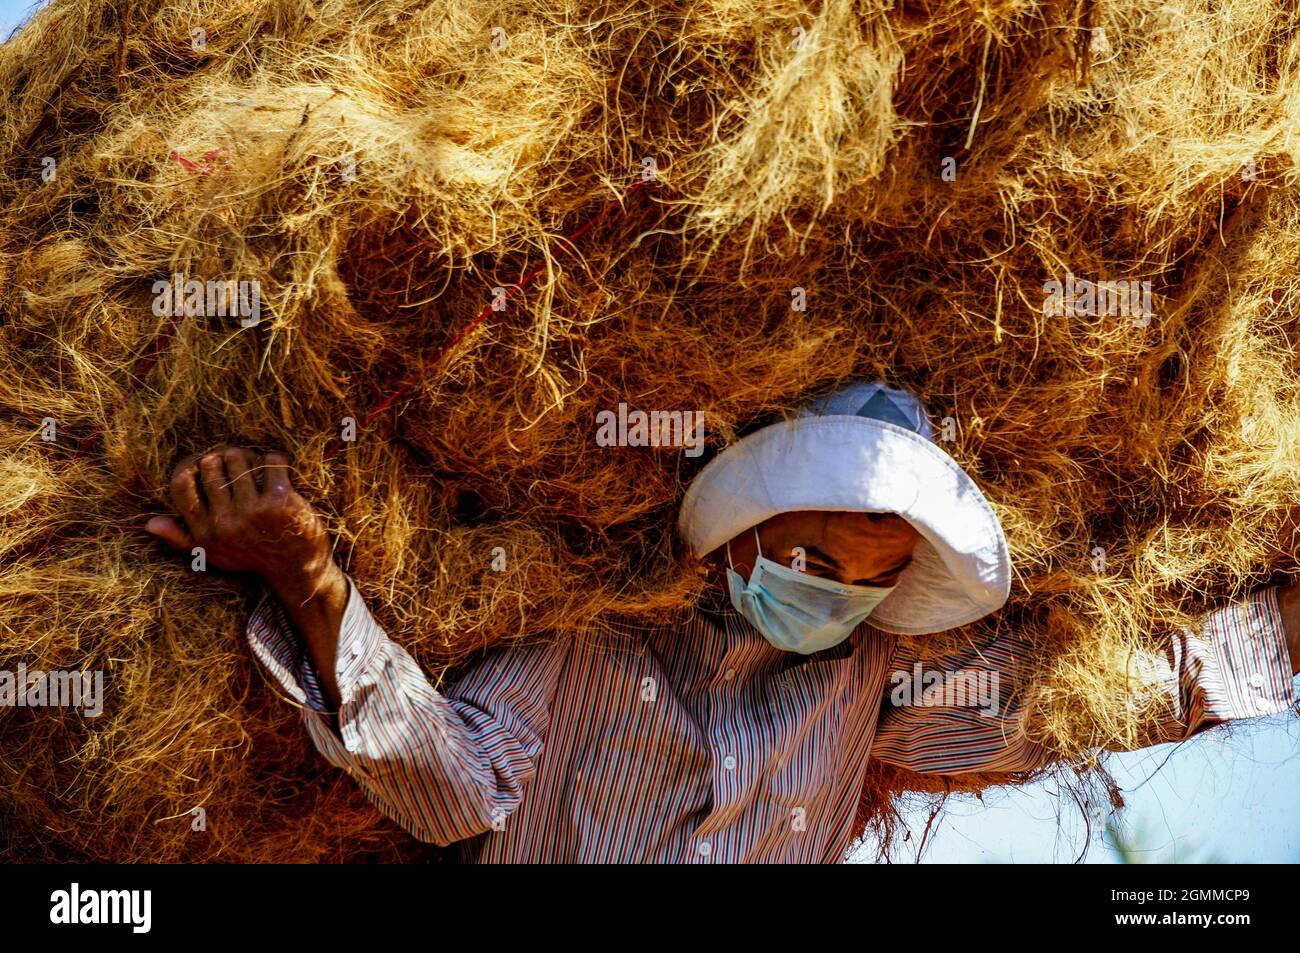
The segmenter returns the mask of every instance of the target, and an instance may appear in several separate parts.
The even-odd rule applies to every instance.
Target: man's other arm
[[[1198,629],[1172,634],[1164,651],[1135,658],[1129,675],[1135,705],[1156,704],[1157,715],[1144,736],[1126,744],[1107,744],[1109,750],[1127,750],[1189,738],[1219,723],[1287,711],[1295,702],[1292,678],[1300,669],[1300,587],[1293,585],[1260,589],[1242,601],[1209,614]],[[1029,676],[1031,646],[1010,635],[958,654],[924,662],[923,669],[996,677],[998,702],[994,713],[971,706],[894,705],[888,682],[880,724],[872,748],[872,756],[917,772],[948,774],[976,772],[1013,773],[1038,769],[1056,758],[1053,751],[1028,737],[1020,699]],[[916,661],[900,647],[890,668],[907,673]]]

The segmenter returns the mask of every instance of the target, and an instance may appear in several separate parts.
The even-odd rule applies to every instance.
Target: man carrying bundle
[[[352,583],[336,563],[323,524],[291,484],[285,455],[232,448],[182,460],[170,484],[177,517],[153,517],[148,529],[179,550],[202,545],[213,568],[259,574],[270,590],[248,623],[253,654],[302,706],[310,737],[327,761],[349,772],[381,810],[422,841],[460,845],[463,860],[519,862],[838,862],[850,847],[865,772],[870,758],[926,773],[1022,772],[1045,766],[1054,754],[1026,737],[1018,699],[1027,677],[1029,645],[1007,632],[921,664],[896,636],[934,633],[965,625],[999,609],[1009,595],[1011,566],[1002,527],[974,481],[934,443],[924,409],[912,393],[862,382],[807,404],[794,419],[765,426],[725,449],[694,478],[684,498],[678,528],[693,555],[705,562],[715,583],[698,608],[649,631],[609,626],[612,635],[498,649],[478,660],[455,684],[437,692],[409,654],[377,625]],[[1171,639],[1166,653],[1140,660],[1137,679],[1162,707],[1147,744],[1184,739],[1222,721],[1285,711],[1293,704],[1292,676],[1300,669],[1300,591],[1295,584],[1262,589]],[[897,693],[898,677],[922,669],[996,691],[976,703],[948,692]]]

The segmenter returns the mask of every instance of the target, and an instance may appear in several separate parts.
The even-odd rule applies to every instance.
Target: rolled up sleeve
[[[1106,750],[1121,751],[1187,739],[1222,722],[1284,712],[1295,704],[1291,665],[1276,587],[1268,587],[1205,617],[1199,627],[1173,634],[1163,651],[1138,654],[1131,660],[1128,675],[1131,695],[1119,704],[1151,713],[1131,743],[1107,743]],[[873,757],[919,772],[949,774],[974,772],[1021,773],[1046,766],[1056,757],[1051,749],[1029,738],[1025,728],[1025,713],[1018,701],[1031,674],[1032,645],[1014,636],[1003,636],[965,652],[930,660],[924,667],[948,679],[974,677],[992,688],[999,703],[984,710],[970,705],[929,704],[915,698],[902,705],[887,696],[872,751]],[[893,662],[900,680],[917,661],[900,647]]]
[[[1269,587],[1253,593],[1248,599],[1211,614],[1199,632],[1187,628],[1173,640],[1168,656],[1150,667],[1156,678],[1167,684],[1172,706],[1167,727],[1168,741],[1189,736],[1221,722],[1283,712],[1294,704],[1293,678],[1277,587]]]

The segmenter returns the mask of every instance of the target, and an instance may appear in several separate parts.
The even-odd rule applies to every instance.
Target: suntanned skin
[[[803,549],[803,572],[851,585],[890,587],[895,585],[921,536],[908,522],[897,515],[834,511],[794,511],[773,516],[758,526],[758,541],[762,547],[762,555],[769,560],[797,569],[795,547]],[[753,530],[746,529],[705,557],[705,561],[724,581],[728,547],[732,565],[743,578],[748,579],[758,551]]]
[[[260,459],[253,450],[227,446],[204,455],[190,455],[179,462],[169,485],[175,516],[154,516],[144,527],[170,545],[186,551],[202,545],[209,565],[222,571],[258,574],[283,605],[308,649],[329,705],[336,711],[341,703],[334,669],[338,635],[348,596],[347,580],[335,560],[323,520],[292,486],[287,455],[272,451]]]
[[[169,487],[176,516],[153,516],[144,528],[171,546],[186,551],[202,545],[209,565],[224,572],[257,574],[284,606],[308,650],[330,707],[337,713],[340,703],[335,666],[339,629],[348,598],[348,582],[333,557],[332,545],[321,518],[291,484],[288,456],[274,451],[263,456],[240,447],[224,447],[206,454],[188,456],[179,462]],[[800,511],[773,516],[758,527],[764,557],[791,566],[796,545],[805,550],[805,572],[849,584],[894,586],[920,536],[905,520],[891,514],[876,518],[863,513]],[[1293,673],[1300,673],[1300,583],[1292,582],[1278,591]],[[732,565],[747,580],[757,552],[753,531],[747,528],[730,541]],[[720,578],[725,579],[726,549],[721,546],[704,560]]]

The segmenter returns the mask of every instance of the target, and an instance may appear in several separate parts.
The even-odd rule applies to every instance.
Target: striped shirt
[[[840,862],[852,846],[855,814],[868,761],[874,757],[919,773],[1021,772],[1047,765],[1053,753],[1024,737],[1018,703],[1027,670],[1028,644],[1005,635],[920,664],[901,639],[863,623],[842,644],[806,657],[775,649],[715,591],[707,603],[648,629],[610,623],[577,638],[497,649],[475,662],[455,683],[436,691],[412,657],[377,625],[351,580],[338,645],[336,674],[342,698],[336,735],[306,654],[282,606],[269,595],[257,605],[246,631],[255,656],[301,707],[311,740],[326,760],[349,773],[378,808],[419,840],[457,846],[464,862]],[[1292,673],[1275,587],[1209,616],[1200,630],[1173,635],[1167,653],[1144,660],[1145,678],[1161,700],[1163,716],[1154,742],[1183,739],[1220,721],[1284,711],[1293,704]],[[905,695],[908,679],[922,673],[951,672],[994,690],[976,706],[976,692]]]

